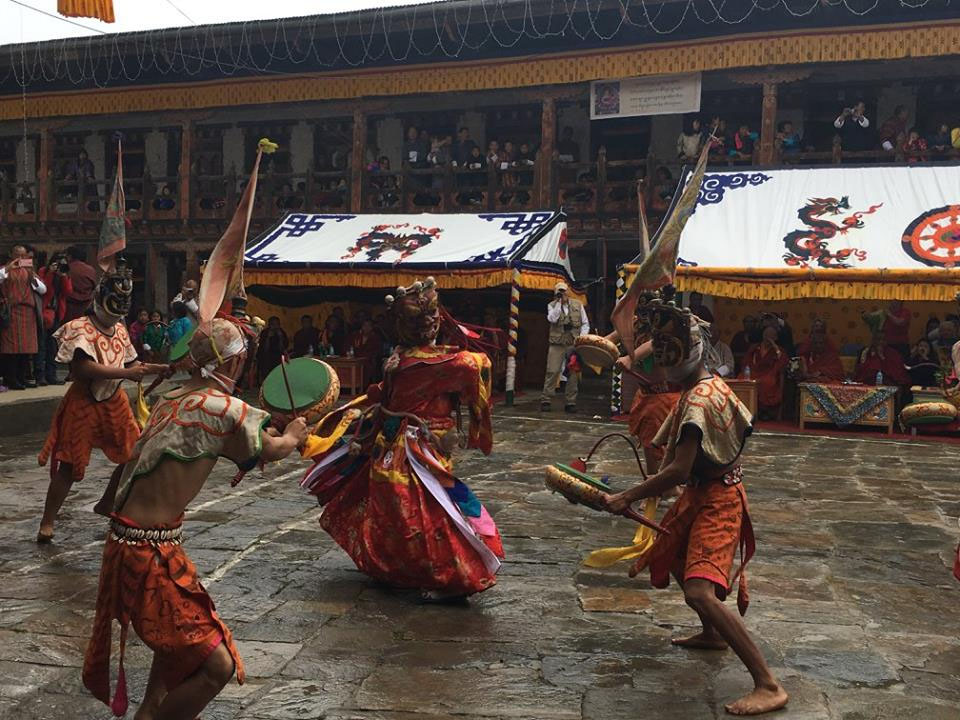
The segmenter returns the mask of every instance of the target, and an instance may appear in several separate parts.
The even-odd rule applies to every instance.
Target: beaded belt
[[[168,528],[138,528],[125,525],[115,520],[111,520],[110,527],[110,537],[116,541],[129,544],[174,544],[178,545],[182,543],[182,527]]]
[[[733,486],[741,483],[743,479],[742,465],[738,465],[730,469],[726,473],[719,477],[703,479],[695,477],[691,477],[687,484],[688,486],[697,487],[707,484],[715,480],[720,480],[725,486]]]

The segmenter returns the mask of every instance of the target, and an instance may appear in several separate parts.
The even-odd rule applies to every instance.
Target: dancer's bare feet
[[[728,644],[717,631],[703,631],[694,635],[683,638],[675,638],[671,640],[671,644],[681,647],[691,649],[714,650],[727,650]]]
[[[778,684],[773,687],[758,687],[748,694],[732,703],[725,705],[725,710],[732,715],[743,716],[749,716],[763,714],[784,708],[788,701],[788,693]]]

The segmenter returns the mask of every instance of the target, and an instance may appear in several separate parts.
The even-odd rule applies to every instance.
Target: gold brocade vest
[[[567,302],[567,309],[556,322],[550,324],[549,343],[554,344],[568,346],[572,346],[575,338],[579,336],[582,316],[581,305],[577,300],[569,299]]]

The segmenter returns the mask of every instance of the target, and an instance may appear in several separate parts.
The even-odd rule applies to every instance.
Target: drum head
[[[607,350],[596,346],[588,345],[581,345],[576,347],[576,351],[582,361],[588,365],[598,367],[604,369],[609,369],[613,367],[617,358],[611,356]]]
[[[275,367],[264,380],[261,390],[261,396],[265,405],[272,410],[289,413],[293,410],[300,411],[311,407],[322,401],[329,392],[336,379],[333,369],[323,361],[308,356],[290,360],[285,367],[295,407],[290,408],[290,401],[281,366]]]

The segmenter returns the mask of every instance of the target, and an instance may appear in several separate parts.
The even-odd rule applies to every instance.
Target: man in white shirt
[[[722,378],[727,378],[733,376],[735,365],[734,357],[730,346],[722,340],[718,340],[712,344],[710,356],[705,358],[705,365],[710,372]]]
[[[570,353],[573,349],[575,338],[589,333],[589,321],[584,307],[580,302],[567,296],[568,290],[567,284],[561,281],[554,285],[554,298],[547,306],[547,317],[550,328],[545,380],[541,400],[541,411],[550,411],[552,399]],[[565,394],[565,412],[575,413],[578,388],[578,378],[576,373],[571,372],[567,379]]]
[[[170,303],[171,307],[179,301],[185,304],[193,320],[196,321],[198,312],[197,293],[197,283],[193,280],[187,280],[182,287],[181,292],[176,295]]]

